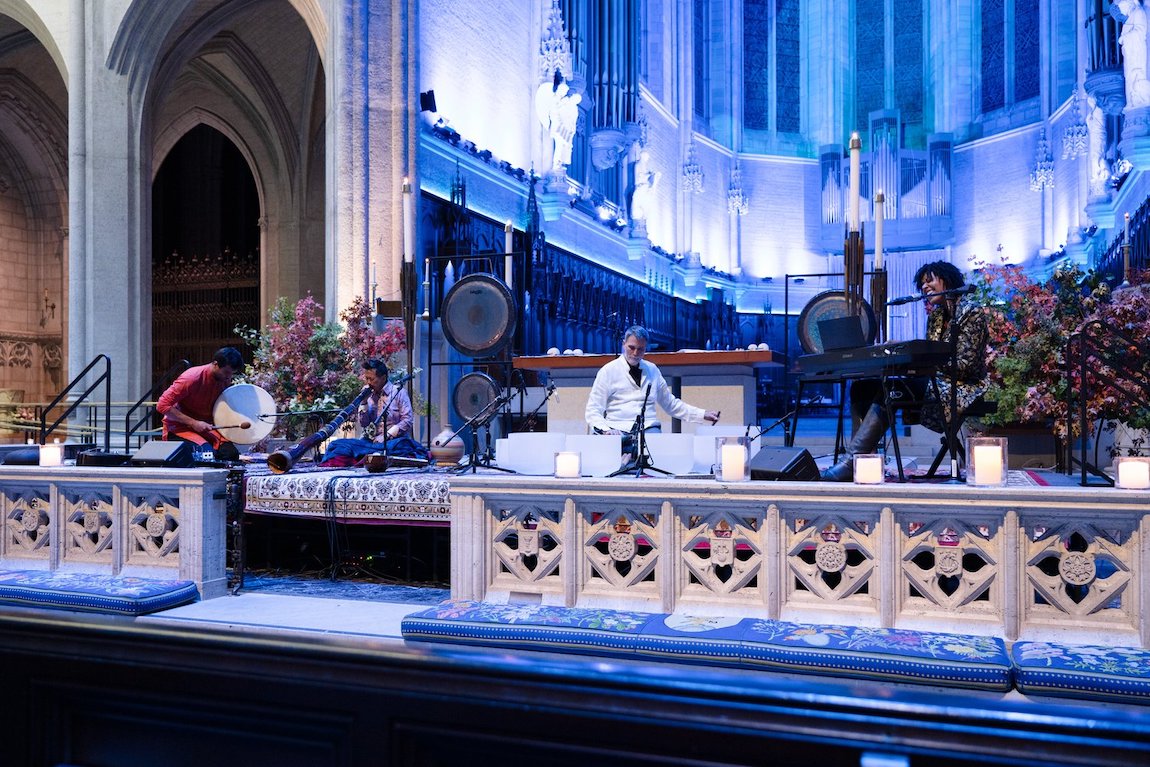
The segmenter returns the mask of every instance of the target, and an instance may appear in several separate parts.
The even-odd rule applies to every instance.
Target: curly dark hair
[[[924,281],[935,278],[942,280],[946,290],[951,290],[965,285],[965,279],[961,271],[951,263],[944,261],[933,261],[925,264],[918,269],[913,278],[916,289],[921,289]]]

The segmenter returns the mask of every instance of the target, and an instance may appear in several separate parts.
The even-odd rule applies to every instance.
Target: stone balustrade
[[[5,524],[0,546],[0,569],[66,571],[195,581],[202,599],[226,594],[226,469],[201,469],[4,466],[0,464],[0,508]]]
[[[708,479],[679,480],[647,478],[559,480],[550,478],[467,475],[452,479],[452,597],[464,599],[621,608],[692,614],[757,616],[802,622],[909,628],[999,636],[1007,640],[1042,639],[1150,647],[1150,619],[1141,607],[1150,597],[1150,517],[1144,493],[1110,488],[1046,487],[981,488],[930,484],[864,486],[793,482],[723,483]]]

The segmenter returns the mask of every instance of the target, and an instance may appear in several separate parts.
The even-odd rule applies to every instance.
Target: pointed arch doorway
[[[201,124],[189,130],[171,149],[155,177],[152,190],[152,377],[153,383],[181,359],[204,365],[221,346],[236,346],[248,361],[252,350],[245,348],[234,330],[235,326],[260,327],[260,206],[255,180],[241,152],[228,138],[214,128]]]

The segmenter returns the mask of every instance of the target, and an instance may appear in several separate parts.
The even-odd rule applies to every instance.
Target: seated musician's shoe
[[[848,456],[848,458],[828,468],[822,472],[820,476],[822,481],[843,482],[849,482],[853,480],[853,456]]]

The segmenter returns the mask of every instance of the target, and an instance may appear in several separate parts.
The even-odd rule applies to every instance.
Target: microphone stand
[[[745,436],[749,438],[752,442],[759,439],[777,427],[782,425],[784,429],[784,439],[786,444],[790,445],[790,422],[797,415],[797,410],[792,410],[768,426],[760,430],[758,434],[753,437],[750,437],[750,431],[749,427]]]
[[[468,464],[458,466],[452,469],[452,473],[461,473],[470,468],[472,473],[476,473],[477,467],[481,464],[488,468],[508,473],[515,473],[513,470],[495,465],[490,461],[490,432],[487,436],[488,448],[483,459],[479,458],[479,444],[478,429],[488,423],[498,412],[501,408],[509,403],[516,391],[512,390],[495,398],[453,433],[444,444],[457,436],[465,429],[471,426],[471,448],[468,458]]]
[[[949,398],[949,412],[950,418],[946,419],[947,443],[950,454],[950,478],[946,481],[949,485],[963,482],[958,476],[957,435],[960,423],[957,407],[958,365],[957,351],[958,311],[959,298],[955,298],[949,325],[949,331],[951,351]]]
[[[635,443],[635,448],[631,465],[625,466],[608,476],[615,476],[635,471],[635,476],[640,477],[646,469],[668,475],[669,471],[655,467],[650,459],[645,436],[645,413],[652,385],[648,384],[642,405],[633,428],[636,432]]]

